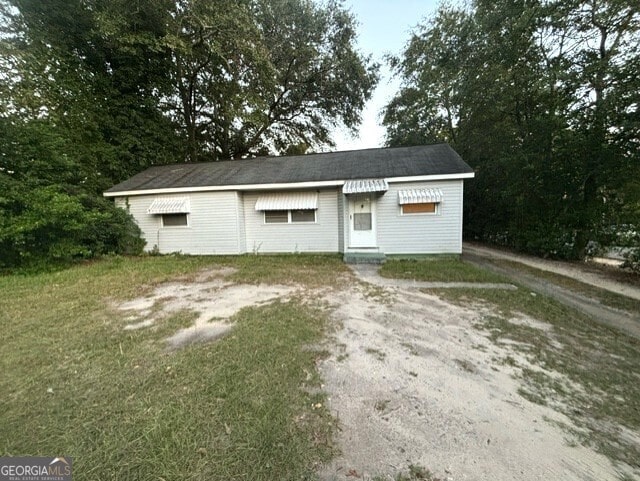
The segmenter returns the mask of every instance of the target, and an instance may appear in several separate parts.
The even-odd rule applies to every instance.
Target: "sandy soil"
[[[343,453],[321,472],[322,480],[371,479],[375,476],[391,479],[412,464],[423,466],[443,480],[618,480],[616,469],[606,457],[570,441],[568,433],[553,422],[573,426],[569,419],[550,408],[531,403],[516,393],[519,386],[511,367],[494,362],[508,353],[525,367],[527,360],[518,354],[518,346],[497,346],[486,337],[487,333],[472,326],[490,311],[457,307],[408,287],[384,287],[380,296],[373,296],[361,285],[348,292],[330,295],[327,300],[334,306],[334,318],[342,327],[335,335],[334,354],[321,365],[330,406],[340,425],[338,440]],[[511,321],[547,331],[550,326],[525,317],[517,317]]]
[[[597,287],[632,298],[640,300],[640,286],[633,285],[616,281],[603,273],[575,263],[556,261],[529,256],[522,254],[512,253],[475,244],[464,243],[463,254],[467,253],[476,255],[487,258],[493,258],[509,260],[528,265],[535,268],[566,276]]]
[[[329,398],[329,407],[339,422],[337,441],[342,453],[320,472],[322,480],[371,479],[376,475],[389,480],[412,464],[425,467],[441,480],[489,480],[493,481],[532,480],[617,480],[617,472],[608,459],[571,441],[568,434],[555,423],[572,424],[569,419],[550,408],[528,402],[517,393],[519,385],[510,366],[495,363],[508,353],[523,367],[528,361],[518,353],[518,345],[496,345],[487,338],[487,333],[472,326],[492,312],[482,308],[469,309],[453,306],[404,283],[394,286],[384,281],[374,287],[375,274],[364,268],[351,289],[340,291],[328,289],[316,292],[314,298],[326,301],[338,328],[328,346],[333,355],[319,364]],[[194,323],[167,339],[167,347],[175,348],[197,341],[213,340],[232,329],[231,317],[243,307],[263,304],[294,295],[302,289],[289,286],[239,285],[226,280],[230,270],[205,270],[195,279],[162,284],[145,296],[116,306],[125,316],[125,329],[149,329],[170,315],[186,309],[198,313]],[[510,321],[548,331],[550,326],[522,316]]]
[[[227,269],[202,271],[193,282],[175,282],[162,284],[154,289],[149,295],[120,304],[116,308],[128,314],[125,330],[133,330],[152,327],[157,322],[170,315],[183,311],[192,311],[198,314],[192,326],[180,330],[166,340],[169,348],[177,348],[191,343],[216,339],[229,331],[233,326],[229,319],[243,308],[265,304],[280,298],[286,298],[297,289],[288,286],[272,285],[240,285],[231,283],[224,278],[234,271]]]

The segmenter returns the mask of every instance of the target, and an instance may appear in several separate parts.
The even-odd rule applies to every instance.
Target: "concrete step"
[[[386,261],[386,257],[384,253],[378,252],[348,252],[344,254],[343,259],[345,263],[352,264],[382,264]]]

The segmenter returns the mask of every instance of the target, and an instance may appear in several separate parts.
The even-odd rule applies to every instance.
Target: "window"
[[[288,223],[288,210],[273,210],[271,211],[264,211],[265,223]]]
[[[402,210],[402,214],[422,214],[429,213],[433,214],[437,213],[437,207],[438,203],[432,202],[426,202],[424,203],[420,203],[404,204],[401,206]]]
[[[354,231],[368,231],[372,230],[372,213],[353,213],[354,225]]]
[[[315,222],[315,210],[291,210],[291,223],[304,222]]]
[[[163,227],[171,227],[188,226],[188,221],[186,213],[175,213],[171,214],[162,214],[162,223]]]
[[[316,210],[308,209],[302,210],[270,210],[264,211],[264,221],[266,224],[287,223],[314,223],[316,220]]]

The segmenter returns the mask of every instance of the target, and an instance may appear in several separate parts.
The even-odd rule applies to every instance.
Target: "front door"
[[[349,221],[350,225],[349,234],[349,247],[354,248],[369,248],[377,246],[376,239],[375,200],[374,194],[360,194],[349,196]]]

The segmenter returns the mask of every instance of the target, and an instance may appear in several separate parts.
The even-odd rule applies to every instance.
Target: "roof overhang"
[[[275,190],[307,189],[342,186],[349,180],[332,180],[330,181],[319,181],[288,183],[254,184],[212,186],[181,187],[150,189],[104,192],[102,196],[109,197],[122,197],[146,195],[191,193],[223,191],[242,191]],[[466,173],[446,174],[415,176],[388,178],[385,179],[387,183],[393,183],[448,180],[461,180],[474,177],[474,173]]]
[[[410,189],[398,191],[399,205],[426,203],[437,203],[442,202],[443,196],[441,189],[437,188],[427,188],[423,189]]]
[[[384,179],[364,179],[360,180],[349,180],[344,183],[342,190],[344,194],[375,193],[385,193],[388,189],[388,182]]]
[[[190,213],[190,203],[188,197],[180,197],[178,198],[159,198],[154,200],[147,210],[147,214],[169,214]]]
[[[313,210],[318,208],[318,192],[289,192],[287,193],[274,193],[264,194],[258,197],[255,206],[256,211],[291,210]]]

